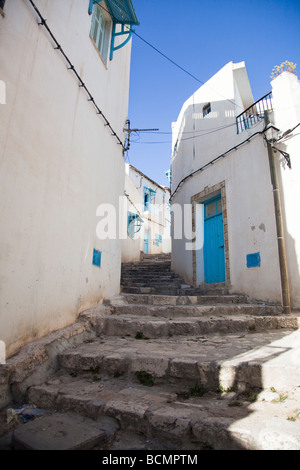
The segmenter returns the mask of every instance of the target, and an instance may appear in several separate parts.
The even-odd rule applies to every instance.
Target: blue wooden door
[[[204,203],[204,274],[206,283],[216,283],[225,281],[225,257],[224,240],[223,217],[222,211],[221,196],[219,196]]]
[[[144,238],[144,252],[145,254],[149,254],[149,231],[145,231]]]

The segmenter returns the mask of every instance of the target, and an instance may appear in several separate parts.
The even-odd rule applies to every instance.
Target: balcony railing
[[[253,104],[239,115],[238,115],[236,119],[237,129],[238,134],[248,129],[261,120],[264,119],[264,115],[265,111],[273,111],[273,106],[272,91]]]

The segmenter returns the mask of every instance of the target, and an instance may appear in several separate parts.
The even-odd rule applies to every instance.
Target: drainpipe
[[[282,217],[281,204],[279,191],[278,178],[273,149],[271,144],[266,138],[269,161],[271,180],[273,188],[274,205],[275,213],[276,224],[277,234],[277,240],[280,266],[281,286],[282,291],[283,313],[291,314],[290,297],[287,265],[286,254],[284,236],[284,231]],[[265,111],[265,124],[266,128],[270,122],[269,115],[267,111]]]

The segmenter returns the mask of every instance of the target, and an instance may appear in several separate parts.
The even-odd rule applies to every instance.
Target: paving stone
[[[55,413],[53,415],[39,418],[29,422],[19,427],[14,431],[12,440],[13,448],[17,450],[89,450],[94,448],[107,440],[107,433],[111,433],[112,422],[107,421],[101,424],[78,415],[62,413]]]

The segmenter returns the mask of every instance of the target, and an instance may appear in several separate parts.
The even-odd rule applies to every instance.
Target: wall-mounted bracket
[[[126,45],[130,40],[134,31],[130,27],[120,23],[115,23],[114,21],[113,25],[112,34],[111,45],[110,56],[110,60],[112,60],[114,51],[120,49]],[[116,38],[121,36],[126,36],[125,40],[120,44],[117,46],[115,46],[115,42]],[[122,25],[121,26],[121,31],[117,32],[116,33],[116,28],[118,24]]]

